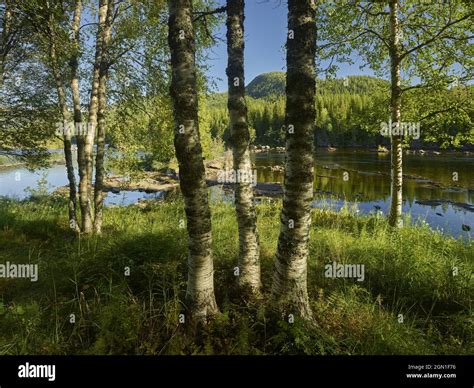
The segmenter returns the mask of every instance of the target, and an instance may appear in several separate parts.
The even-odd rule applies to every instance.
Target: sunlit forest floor
[[[258,205],[258,225],[260,233],[264,300],[248,304],[239,299],[234,274],[238,251],[237,226],[233,206],[218,202],[212,206],[216,296],[222,313],[207,326],[198,328],[180,323],[186,280],[187,234],[180,221],[185,219],[182,203],[178,197],[140,209],[135,206],[108,208],[105,213],[104,234],[99,237],[76,239],[69,229],[64,199],[52,198],[26,202],[0,200],[0,262],[39,263],[39,278],[36,283],[26,279],[0,279],[0,354],[341,354],[473,354],[474,322],[472,313],[474,244],[457,240],[432,231],[426,226],[408,226],[399,231],[392,231],[381,216],[361,216],[346,210],[339,213],[314,209],[311,236],[308,284],[315,323],[289,322],[271,312],[265,302],[270,294],[272,265],[279,229],[279,202]],[[365,280],[325,278],[323,265],[333,262],[365,264]],[[453,276],[453,267],[458,269],[458,276]],[[126,276],[126,267],[130,267],[130,276]],[[75,314],[75,323],[71,323],[71,314]]]

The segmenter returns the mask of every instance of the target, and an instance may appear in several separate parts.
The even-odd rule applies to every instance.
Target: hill
[[[373,92],[375,89],[388,87],[388,81],[368,76],[349,76],[349,77],[338,79],[317,79],[317,94],[338,94],[342,93],[357,94],[364,94]],[[271,72],[262,74],[254,78],[247,86],[247,95],[254,98],[267,98],[283,96],[285,93],[285,85],[286,81],[284,72]]]
[[[254,78],[247,86],[247,95],[254,98],[266,98],[272,96],[281,96],[285,94],[286,74],[283,72],[271,72],[262,74]]]

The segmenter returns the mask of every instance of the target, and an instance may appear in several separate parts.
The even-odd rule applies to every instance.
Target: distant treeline
[[[334,79],[318,80],[317,85],[315,134],[315,145],[320,146],[359,147],[375,147],[382,145],[389,147],[390,139],[380,134],[380,123],[389,121],[389,81],[367,76],[351,76],[343,79]],[[407,94],[403,121],[420,122],[421,136],[420,140],[412,139],[410,143],[411,147],[433,147],[437,148],[456,147],[470,148],[474,143],[474,130],[471,123],[473,116],[472,98],[470,105],[425,118],[422,112],[427,110],[427,105],[434,106],[438,103],[464,98],[465,91],[452,88],[428,96],[423,91],[417,90]],[[276,72],[259,75],[247,86],[247,97],[249,121],[253,144],[260,145],[284,146],[285,138],[284,126],[285,110],[285,74]],[[212,137],[223,139],[228,144],[229,136],[227,102],[226,92],[209,96],[208,103],[211,119],[210,125]]]

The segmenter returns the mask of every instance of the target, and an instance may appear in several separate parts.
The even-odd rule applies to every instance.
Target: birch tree
[[[261,285],[260,274],[259,244],[256,220],[256,213],[252,185],[252,168],[249,149],[250,138],[245,97],[244,52],[244,12],[245,4],[244,0],[228,0],[227,5],[227,41],[228,63],[227,71],[228,83],[228,104],[230,129],[231,133],[230,137],[233,153],[233,167],[236,178],[235,189],[235,202],[239,233],[239,284],[243,292],[255,296],[259,294]]]
[[[90,233],[92,214],[92,210],[90,204],[87,182],[86,165],[86,153],[85,146],[86,130],[90,130],[90,126],[83,127],[79,73],[79,65],[81,50],[81,42],[80,38],[81,20],[83,4],[81,0],[75,0],[74,7],[74,12],[72,22],[72,41],[71,54],[69,63],[70,77],[70,84],[72,95],[73,117],[75,128],[81,128],[76,134],[78,170],[79,176],[79,185],[78,189],[79,195],[79,201],[81,213],[81,224],[80,228],[82,232]]]
[[[198,118],[198,101],[195,56],[195,40],[192,16],[193,8],[191,0],[168,0],[169,18],[168,24],[169,30],[168,41],[171,54],[172,77],[170,91],[173,103],[174,119],[174,143],[179,166],[180,187],[184,198],[189,245],[188,270],[188,276],[186,296],[187,304],[191,314],[196,320],[204,320],[215,315],[218,311],[214,293],[214,273],[211,246],[212,241],[211,232],[211,219],[200,140]]]
[[[93,188],[93,149],[97,124],[97,118],[99,99],[100,68],[103,52],[103,41],[108,5],[108,0],[99,0],[98,21],[98,25],[95,44],[95,55],[92,73],[92,78],[87,127],[78,140],[78,155],[80,159],[79,168],[80,179],[79,188],[82,218],[82,232],[90,235],[93,231],[94,215],[92,186]]]
[[[390,109],[392,123],[400,123],[401,119],[401,61],[400,28],[398,16],[398,0],[390,0],[390,36],[389,41],[390,69],[391,93]],[[400,227],[402,222],[403,184],[403,177],[402,162],[403,156],[402,141],[403,137],[399,134],[391,135],[391,204],[389,218],[390,225]]]
[[[72,150],[72,141],[73,131],[71,131],[70,123],[71,115],[68,107],[66,87],[64,81],[65,77],[64,66],[68,59],[68,45],[67,32],[64,26],[67,20],[67,13],[60,3],[30,1],[26,1],[18,6],[17,11],[22,13],[34,32],[34,36],[30,37],[31,42],[35,47],[43,52],[44,61],[54,81],[57,97],[58,106],[61,116],[61,129],[69,191],[68,206],[69,225],[76,232],[79,230],[76,216],[76,208],[77,186],[74,169]]]
[[[76,215],[77,191],[77,186],[73,162],[72,147],[72,139],[73,133],[71,133],[69,124],[71,117],[67,102],[65,86],[63,80],[63,74],[60,63],[57,56],[57,47],[60,43],[57,38],[56,29],[56,22],[54,18],[54,12],[50,10],[47,19],[47,32],[49,36],[49,56],[51,71],[55,81],[58,98],[58,102],[62,116],[63,140],[63,144],[68,182],[69,190],[68,208],[69,222],[70,228],[77,232],[79,231]]]
[[[105,170],[104,164],[105,152],[106,115],[107,95],[107,83],[109,68],[111,64],[109,56],[109,47],[111,38],[115,7],[114,0],[108,0],[107,5],[106,20],[105,18],[103,34],[101,38],[101,52],[99,64],[98,106],[97,117],[97,144],[96,167],[96,171],[94,191],[94,207],[95,211],[94,226],[95,233],[101,233],[103,217],[103,189]]]
[[[280,233],[273,273],[272,298],[279,308],[285,312],[307,319],[312,316],[308,298],[307,283],[307,270],[308,246],[311,223],[311,205],[313,198],[313,141],[315,114],[316,77],[315,70],[316,36],[316,7],[313,1],[288,0],[288,31],[287,42],[286,115],[285,121],[286,135],[286,152],[283,206],[280,219]]]

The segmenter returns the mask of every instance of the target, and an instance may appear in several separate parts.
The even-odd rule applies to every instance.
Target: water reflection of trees
[[[315,165],[315,176],[314,187],[315,191],[323,195],[332,195],[350,201],[375,201],[386,200],[390,194],[390,177],[388,173],[387,158],[379,155],[357,155],[353,153],[344,152],[339,155],[330,155],[326,154],[319,158]],[[444,159],[434,160],[423,160],[413,157],[404,172],[407,176],[404,181],[403,194],[410,207],[417,200],[445,200],[463,203],[474,203],[474,191],[466,189],[473,185],[469,180],[468,164],[462,158],[451,160]],[[284,155],[268,153],[257,157],[254,161],[257,168],[257,174],[259,182],[283,182],[284,172],[270,170],[269,166],[284,165]],[[460,178],[458,182],[452,182],[452,171],[459,171]],[[343,180],[345,171],[349,174],[347,181]]]

